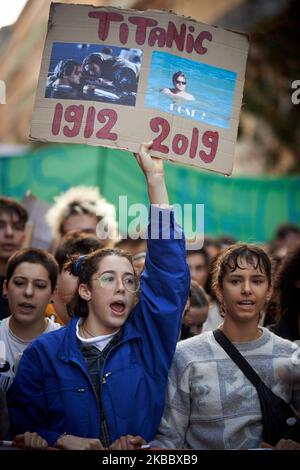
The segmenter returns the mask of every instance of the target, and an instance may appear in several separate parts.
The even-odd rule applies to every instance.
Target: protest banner
[[[31,130],[31,139],[54,142],[83,143],[137,151],[141,142],[153,140],[153,154],[184,164],[191,165],[231,175],[241,105],[248,45],[248,39],[245,35],[202,24],[194,20],[163,11],[139,11],[78,5],[58,4],[52,3],[50,11],[48,30],[41,67]]]
[[[164,165],[170,201],[183,205],[190,204],[194,207],[200,202],[205,205],[205,233],[214,237],[226,234],[230,234],[238,240],[243,240],[249,243],[270,241],[273,237],[277,226],[288,221],[298,224],[300,219],[300,175],[289,176],[257,175],[226,178],[216,173],[194,171],[193,167],[187,168],[176,165]],[[28,189],[41,200],[52,202],[55,196],[73,186],[82,185],[99,187],[103,196],[116,207],[120,231],[127,234],[128,226],[121,224],[119,213],[119,195],[127,195],[129,208],[139,203],[147,205],[148,199],[145,189],[143,177],[136,162],[129,152],[101,147],[78,145],[54,145],[24,149],[23,154],[13,158],[9,156],[0,158],[0,193],[21,200]],[[28,208],[27,200],[22,199],[34,219],[35,226],[40,225],[35,218],[37,209],[35,205]],[[34,233],[41,247],[44,242],[46,233],[42,227],[43,235]],[[38,214],[46,208],[39,205]],[[129,184],[129,175],[134,184]],[[133,213],[129,222],[137,215]],[[186,237],[190,235],[186,230]]]

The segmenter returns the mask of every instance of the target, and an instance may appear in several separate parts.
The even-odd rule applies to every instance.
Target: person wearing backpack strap
[[[215,339],[213,332],[206,332],[195,337],[182,341],[178,345],[169,377],[165,409],[158,431],[152,445],[156,447],[202,449],[249,449],[261,447],[263,443],[263,419],[259,397],[255,387]],[[223,333],[234,345],[270,390],[297,411],[300,407],[300,349],[293,343],[277,336],[259,325],[260,314],[271,295],[272,289],[272,266],[268,256],[260,247],[244,244],[235,244],[221,253],[215,264],[213,279],[213,285],[222,308],[224,320],[219,327]]]

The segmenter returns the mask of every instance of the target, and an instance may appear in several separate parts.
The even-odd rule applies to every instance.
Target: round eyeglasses
[[[93,279],[96,280],[100,283],[101,287],[108,290],[115,290],[118,284],[118,278],[116,274],[114,273],[104,273],[100,276]],[[121,279],[123,285],[126,290],[132,293],[134,293],[138,292],[139,288],[139,282],[133,274],[124,274]]]

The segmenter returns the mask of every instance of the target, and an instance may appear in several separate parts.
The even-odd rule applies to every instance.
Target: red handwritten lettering
[[[103,41],[107,39],[109,33],[110,23],[116,21],[116,22],[120,22],[124,20],[124,16],[118,13],[114,12],[105,12],[93,11],[88,13],[88,17],[98,19],[98,35],[99,39]]]
[[[193,51],[194,45],[194,39],[192,35],[190,34],[187,35],[187,36],[185,49],[187,53],[191,53]]]
[[[189,156],[191,159],[195,158],[197,150],[199,137],[199,132],[197,128],[193,128],[191,142],[189,154]]]
[[[127,24],[126,23],[122,23],[120,26],[119,38],[121,43],[124,44],[126,44],[128,40],[129,32],[129,28]]]
[[[136,31],[136,42],[138,45],[142,45],[145,43],[146,37],[147,28],[157,26],[158,22],[156,20],[148,18],[138,17],[130,16],[132,17],[128,17],[128,21],[133,24],[137,26]]]
[[[172,139],[172,151],[177,155],[183,155],[187,152],[189,152],[189,158],[193,159],[196,157],[199,140],[199,130],[193,127],[191,139],[182,134],[175,134]],[[159,134],[153,141],[152,149],[164,154],[169,154],[169,147],[163,144],[164,140],[170,135],[170,125],[168,121],[161,117],[156,117],[150,120],[150,127],[152,131]],[[200,150],[199,156],[204,163],[211,163],[215,158],[218,146],[219,136],[218,132],[210,131],[205,131],[202,136],[202,144],[211,151],[207,154],[204,150]]]
[[[172,148],[175,154],[182,155],[186,152],[187,148],[188,148],[189,142],[188,138],[182,134],[176,134],[173,139],[172,146]]]
[[[208,31],[202,31],[197,37],[194,43],[194,46],[195,50],[197,53],[202,55],[206,53],[207,52],[207,48],[203,46],[203,42],[205,39],[209,41],[212,41],[212,34]]]
[[[202,142],[204,146],[210,149],[210,153],[208,155],[205,151],[201,150],[199,153],[200,158],[206,163],[211,163],[214,159],[217,151],[219,138],[219,133],[217,132],[209,131],[205,131],[202,137]]]
[[[147,41],[148,34],[148,46],[153,47],[156,45],[161,48],[165,47],[170,48],[176,47],[178,51],[190,53],[194,51],[201,55],[207,53],[207,48],[203,44],[205,40],[212,42],[212,34],[208,31],[201,31],[196,38],[194,37],[196,29],[194,25],[190,25],[183,23],[177,26],[173,21],[168,22],[167,28],[159,27],[158,21],[152,18],[137,16],[130,16],[126,19],[120,14],[116,12],[98,11],[89,11],[88,16],[98,21],[98,36],[101,41],[105,41],[109,34],[110,28],[112,23],[122,23],[118,25],[119,31],[119,39],[122,45],[127,44],[131,30],[127,22],[136,26],[134,33],[136,44],[140,46],[144,45]]]
[[[63,134],[67,137],[76,137],[79,133],[81,127],[83,115],[84,113],[84,106],[82,105],[71,105],[66,108],[64,115],[65,121],[69,123],[73,123],[74,124],[72,128],[68,127],[69,126],[64,126],[63,130]]]
[[[173,43],[174,41],[176,45],[178,49],[178,50],[183,51],[184,47],[185,38],[186,30],[186,25],[182,24],[180,28],[180,32],[177,31],[176,26],[171,20],[168,24],[167,32],[166,47],[171,48],[173,47]]]
[[[63,113],[63,107],[61,103],[57,103],[55,108],[54,115],[52,123],[52,134],[54,135],[58,135],[60,131],[61,122]]]
[[[170,132],[170,127],[169,122],[165,119],[160,117],[156,117],[150,120],[150,127],[152,131],[156,133],[160,131],[160,135],[153,140],[152,150],[155,150],[160,152],[166,154],[169,152],[169,147],[166,147],[168,146],[162,144],[162,143],[169,134]]]
[[[96,133],[96,137],[100,139],[104,139],[116,141],[118,137],[116,133],[111,133],[110,131],[113,127],[117,121],[118,116],[117,115],[116,111],[109,109],[104,109],[100,111],[99,112],[97,116],[99,122],[101,123],[105,123],[105,125]]]
[[[84,131],[84,137],[87,138],[91,137],[94,131],[94,126],[96,110],[95,107],[91,106],[88,109],[86,120],[86,123]]]
[[[149,35],[149,38],[148,43],[150,47],[153,47],[157,41],[157,46],[160,47],[164,47],[166,40],[166,31],[162,28],[157,27],[152,29]]]

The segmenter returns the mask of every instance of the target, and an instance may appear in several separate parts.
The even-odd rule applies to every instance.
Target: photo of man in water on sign
[[[53,43],[52,51],[46,86],[45,98],[49,98],[109,102],[116,104],[135,106],[141,65],[142,51],[138,49],[128,49],[111,46],[101,46],[93,44]]]
[[[195,99],[193,95],[185,91],[186,89],[187,81],[186,77],[184,73],[180,71],[178,71],[173,75],[172,80],[174,87],[175,88],[163,88],[161,91],[166,94],[172,95],[173,97],[183,99],[189,101],[194,101]]]
[[[145,101],[145,108],[156,109],[181,117],[198,121],[208,124],[224,128],[230,128],[230,124],[236,80],[237,76],[236,72],[184,58],[166,52],[154,51],[152,54],[150,70]],[[171,82],[174,86],[168,86]]]

